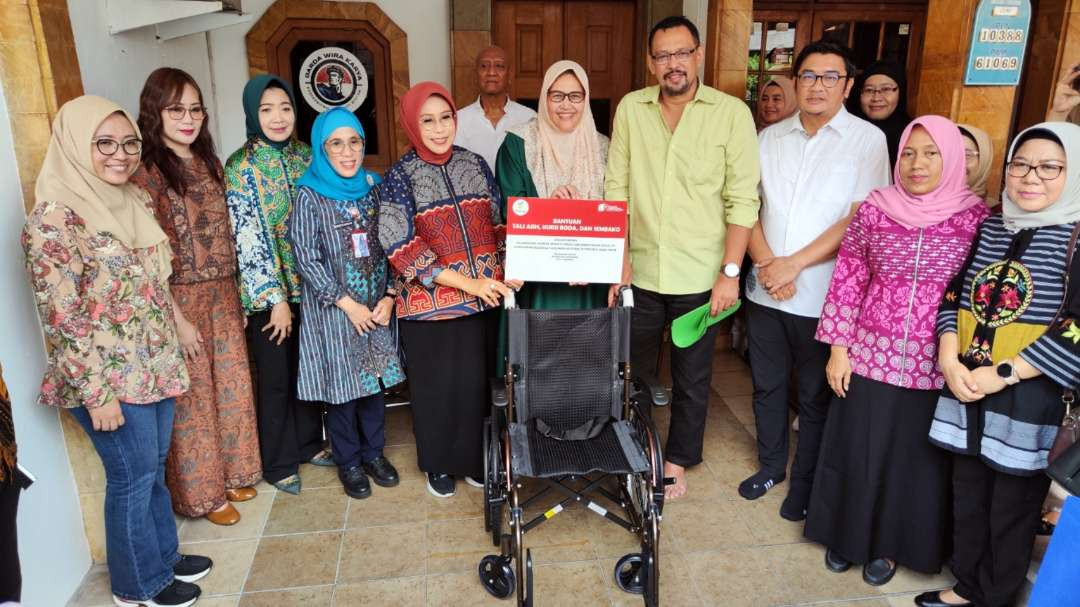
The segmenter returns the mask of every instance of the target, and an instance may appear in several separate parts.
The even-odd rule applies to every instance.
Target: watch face
[[[1007,363],[1003,363],[998,365],[996,369],[998,376],[1004,379],[1012,378],[1013,373],[1013,368],[1011,364]]]
[[[723,268],[723,272],[727,277],[732,278],[739,277],[740,269],[738,265],[733,263],[727,263]]]

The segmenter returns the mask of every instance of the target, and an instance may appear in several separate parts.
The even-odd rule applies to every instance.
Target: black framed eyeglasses
[[[577,91],[568,93],[560,91],[550,91],[548,95],[549,100],[554,103],[562,103],[563,101],[568,99],[573,104],[581,104],[585,99],[585,93]]]
[[[1053,164],[1041,164],[1035,165],[1022,161],[1012,161],[1007,164],[1007,172],[1010,177],[1017,178],[1025,178],[1033,169],[1038,178],[1045,181],[1053,180],[1059,177],[1064,169],[1064,166]]]
[[[122,143],[110,138],[97,139],[92,142],[100,153],[107,156],[112,156],[116,154],[121,147],[128,156],[137,156],[141,155],[142,141],[136,138],[126,139]]]
[[[197,121],[203,120],[206,115],[206,111],[204,107],[200,105],[193,106],[189,108],[181,105],[172,105],[165,108],[167,115],[174,120],[182,120],[186,114],[190,114],[192,120]]]
[[[661,52],[651,56],[652,60],[658,65],[666,65],[673,59],[681,63],[685,63],[697,50],[700,46],[696,46],[691,49],[684,49],[672,52]]]
[[[801,86],[806,87],[813,87],[819,79],[825,88],[833,88],[842,80],[847,80],[850,76],[846,74],[841,74],[834,71],[828,71],[822,74],[818,74],[811,71],[804,71],[798,75],[798,81]]]

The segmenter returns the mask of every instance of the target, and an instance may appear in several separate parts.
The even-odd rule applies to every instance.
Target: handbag
[[[1062,486],[1073,495],[1080,495],[1080,409],[1074,408],[1075,392],[1071,390],[1063,390],[1062,401],[1065,405],[1066,412],[1048,457],[1049,465],[1046,471],[1048,476]],[[1064,283],[1066,295],[1050,326],[1060,321],[1070,293],[1069,284],[1073,255],[1080,231],[1079,223],[1071,234],[1065,267]]]

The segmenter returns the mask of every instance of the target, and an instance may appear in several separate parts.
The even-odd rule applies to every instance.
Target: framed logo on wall
[[[301,64],[299,72],[299,80],[301,92],[306,102],[319,112],[341,106],[353,111],[357,110],[367,98],[369,88],[367,71],[357,57],[346,49],[334,46],[320,48],[308,55]]]

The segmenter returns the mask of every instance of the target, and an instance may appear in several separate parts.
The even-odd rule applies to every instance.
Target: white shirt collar
[[[842,104],[840,110],[819,130],[830,129],[838,132],[843,133],[852,122],[852,116]],[[806,132],[800,117],[801,112],[798,111],[787,119],[788,123],[783,127],[784,135],[796,130],[805,134]]]

